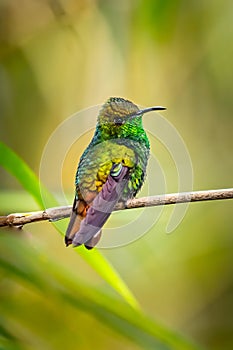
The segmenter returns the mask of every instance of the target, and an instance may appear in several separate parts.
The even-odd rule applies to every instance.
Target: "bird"
[[[89,250],[93,248],[99,242],[102,232],[102,228],[114,209],[115,205],[119,202],[124,202],[135,197],[143,185],[146,176],[146,172],[150,151],[150,145],[148,137],[143,127],[142,118],[143,114],[153,111],[162,110],[166,107],[158,106],[141,109],[131,101],[120,97],[110,97],[102,106],[98,114],[96,128],[92,140],[81,156],[78,166],[75,178],[75,195],[69,223],[65,237],[65,243],[67,247],[71,244],[75,247],[83,245]]]

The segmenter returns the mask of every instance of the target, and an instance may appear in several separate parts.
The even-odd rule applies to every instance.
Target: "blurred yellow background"
[[[145,0],[128,1],[86,0],[33,0],[13,1],[1,0],[0,5],[0,139],[17,152],[38,175],[43,150],[47,141],[57,126],[69,116],[84,108],[103,103],[110,96],[125,97],[142,106],[163,105],[168,108],[164,115],[180,133],[190,153],[194,174],[194,190],[232,187],[233,171],[232,151],[233,143],[233,77],[232,73],[233,51],[233,3],[228,0],[219,1]],[[218,350],[231,350],[233,346],[233,242],[232,200],[191,204],[185,218],[172,235],[165,235],[165,227],[172,208],[165,208],[159,221],[148,233],[134,243],[120,248],[102,250],[103,254],[112,262],[136,296],[142,306],[152,317],[188,335],[209,349]],[[80,348],[113,349],[133,349],[131,344],[122,339],[113,338],[113,334],[89,316],[60,307],[61,322],[56,325],[62,328],[68,323],[70,327],[63,333],[57,334],[57,343],[52,335],[56,328],[49,324],[50,335],[42,332],[43,342],[33,349],[62,349],[66,343],[67,349],[73,349],[80,333],[87,334],[91,323],[93,338],[83,337]],[[62,239],[49,224],[32,224],[25,229],[40,240],[47,251],[54,259],[75,270],[80,277],[95,285],[101,286],[111,293],[108,286],[70,249],[65,249]],[[37,206],[10,175],[0,168],[0,215],[12,212],[36,210]],[[17,305],[14,296],[8,300],[9,308],[4,308],[7,317],[16,319],[30,329],[32,320],[25,310],[23,295]],[[45,319],[57,323],[56,314],[46,303],[46,299],[36,300],[32,292],[28,297],[35,313],[35,319],[42,315],[37,327],[42,327]],[[79,157],[72,149],[65,162],[63,181],[68,194],[72,194],[75,168]],[[172,160],[164,164],[163,170],[169,178],[174,166]],[[80,328],[77,336],[71,325],[75,318],[79,320]],[[91,137],[90,132],[82,140],[83,150]],[[169,191],[177,190],[171,179]],[[53,172],[48,180],[53,183]],[[146,209],[153,214],[157,209]]]

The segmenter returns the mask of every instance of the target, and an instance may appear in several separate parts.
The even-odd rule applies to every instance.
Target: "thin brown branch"
[[[157,206],[174,204],[179,203],[194,202],[214,200],[233,199],[233,187],[228,189],[208,190],[204,191],[186,192],[152,196],[129,200],[128,202],[124,203],[118,203],[114,210],[120,210],[137,208]],[[26,224],[34,222],[47,220],[52,221],[60,220],[69,217],[71,212],[71,206],[62,206],[60,207],[49,208],[42,211],[31,212],[25,213],[16,213],[10,214],[6,216],[0,216],[0,227],[7,226],[16,226],[21,227]]]

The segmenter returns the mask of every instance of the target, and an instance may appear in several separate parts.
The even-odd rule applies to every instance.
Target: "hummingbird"
[[[150,152],[150,145],[148,137],[143,127],[142,118],[143,114],[153,111],[162,110],[166,107],[158,106],[141,109],[129,100],[118,97],[110,97],[103,105],[99,112],[95,132],[93,138],[81,157],[78,166],[75,179],[75,195],[70,220],[65,237],[65,243],[68,247],[71,243],[75,247],[83,244],[87,249],[92,249],[99,241],[101,236],[102,228],[114,209],[115,205],[119,202],[125,202],[130,199],[134,198],[142,186],[146,175],[146,170]]]

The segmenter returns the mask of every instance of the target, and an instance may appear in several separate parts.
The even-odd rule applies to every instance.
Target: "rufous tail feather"
[[[66,233],[65,238],[65,242],[66,246],[68,246],[73,243],[73,239],[76,233],[79,231],[80,227],[81,221],[85,218],[88,206],[83,200],[77,200],[75,196],[72,211],[70,218],[70,220]]]

